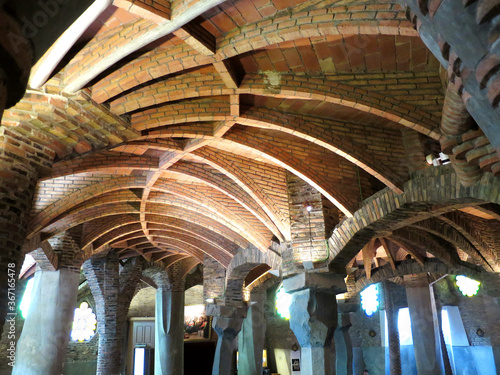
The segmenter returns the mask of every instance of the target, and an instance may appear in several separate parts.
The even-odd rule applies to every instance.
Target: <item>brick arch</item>
[[[137,86],[148,82],[180,71],[214,63],[255,49],[262,48],[287,40],[288,41],[317,36],[336,35],[342,34],[349,35],[399,35],[418,36],[412,24],[406,20],[405,15],[399,10],[385,10],[381,12],[375,9],[371,12],[348,6],[342,9],[334,8],[342,14],[342,21],[334,21],[335,16],[333,12],[327,13],[327,9],[308,11],[304,12],[300,7],[292,7],[289,11],[280,13],[275,17],[248,24],[229,33],[217,40],[218,48],[216,58],[197,53],[190,47],[185,45],[161,48],[160,53],[154,50],[131,62],[97,82],[93,88],[92,98],[99,103],[103,102]],[[368,17],[350,19],[349,14],[353,15],[359,12],[364,13]],[[315,14],[313,22],[313,16],[308,16],[308,12],[319,13],[323,10],[325,14]],[[295,17],[306,22],[301,25],[295,21]],[[270,26],[269,19],[276,24],[276,28]],[[365,8],[376,7],[377,5],[365,5]],[[369,18],[377,13],[377,18]]]
[[[217,39],[218,48],[215,56],[217,60],[226,59],[249,51],[267,47],[283,41],[293,41],[304,38],[334,35],[397,35],[418,36],[416,32],[399,5],[394,4],[392,9],[387,9],[383,12],[377,12],[377,4],[369,4],[361,7],[356,4],[333,8],[314,9],[305,11],[300,7],[291,8],[287,13],[279,13],[274,17],[245,25]]]
[[[346,219],[334,231],[328,242],[331,250],[330,269],[343,268],[372,237],[382,237],[396,230],[431,217],[436,216],[462,208],[489,202],[498,203],[500,199],[497,194],[500,182],[492,174],[486,173],[479,182],[470,187],[465,187],[461,185],[456,175],[448,165],[437,168],[430,168],[416,174],[415,178],[406,183],[402,194],[398,194],[388,189],[383,190],[365,202],[364,206],[351,217]]]
[[[53,203],[43,211],[36,215],[31,221],[29,226],[27,238],[30,238],[39,231],[50,223],[55,218],[62,214],[68,209],[84,202],[92,197],[105,193],[122,190],[125,185],[128,189],[133,188],[143,188],[146,183],[146,177],[136,177],[124,176],[97,182],[96,182],[72,193],[65,196],[64,198]]]
[[[51,178],[61,177],[75,173],[105,172],[115,171],[119,173],[120,171],[143,170],[158,170],[158,158],[118,155],[111,153],[94,157],[90,160],[83,158],[79,158],[69,161],[56,164],[56,168]],[[209,173],[191,165],[189,168],[182,168],[184,162],[179,162],[170,169],[176,171],[196,177],[201,181],[207,183],[215,188],[224,192],[230,197],[234,199],[253,214],[275,234],[278,238],[282,238],[281,233],[272,220],[270,220],[260,206],[253,201],[252,197],[248,196],[242,196],[238,189],[223,181],[219,178],[211,178]],[[226,212],[227,217],[227,210],[214,200],[212,200],[205,195],[203,197],[195,190],[185,186],[176,190],[175,194],[179,194],[189,198],[198,197],[198,202],[209,203],[210,206],[214,207],[216,212]],[[172,181],[167,184],[159,181],[152,190],[160,189],[168,192],[173,190],[172,186],[176,184]],[[232,221],[243,223],[246,220],[239,220],[234,217]],[[247,226],[246,230],[250,232],[254,231],[253,227]],[[91,205],[92,199],[84,204]],[[64,214],[68,215],[70,210]],[[130,158],[131,162],[127,163]],[[98,200],[102,201],[103,197]],[[231,214],[228,216],[235,216]]]
[[[98,209],[100,205],[105,204],[108,200],[102,201],[94,197],[117,192],[121,181],[126,188],[143,187],[133,183],[137,181],[131,178],[118,178],[92,185],[68,195],[62,202],[60,201],[39,214],[32,222],[33,234],[49,226],[51,231],[56,231],[61,228],[67,228],[85,222],[89,211],[98,217],[120,213],[135,213],[139,209],[126,203],[115,203],[108,212]],[[246,224],[244,220],[235,219],[240,225],[235,226],[231,220],[231,215],[226,219],[225,217],[218,215],[218,219],[222,221],[229,229],[241,234],[252,242],[265,246],[265,238],[253,228],[246,228]],[[206,209],[200,207],[196,207],[192,204],[188,205],[182,205],[190,211],[196,211],[201,215],[207,215]],[[109,200],[119,202],[124,199],[120,194],[116,197],[108,195]],[[132,194],[132,197],[127,198],[128,201],[136,196]],[[141,177],[140,182],[145,181]],[[192,191],[194,196],[198,195]],[[135,198],[137,202],[140,200]],[[83,198],[88,198],[88,201]]]
[[[239,252],[234,256],[226,270],[226,278],[225,297],[226,303],[237,303],[243,300],[243,288],[246,277],[251,270],[260,265],[265,264],[271,269],[279,269],[281,266],[282,258],[275,252],[269,249],[265,252],[262,252],[255,248],[249,248]]]
[[[226,232],[220,234],[210,229],[209,223],[203,224],[192,223],[181,218],[158,215],[148,215],[148,228],[152,231],[161,230],[166,228],[172,231],[181,232],[193,237],[197,238],[197,240],[218,247],[222,253],[234,254],[241,248],[251,247],[249,243],[235,233],[231,234],[228,229],[221,226]],[[118,216],[105,225],[105,226],[91,232],[84,237],[82,244],[83,249],[87,249],[90,247],[95,250],[113,243],[117,243],[131,239],[144,236],[140,222],[139,215],[130,215],[125,218]]]
[[[325,76],[320,76],[324,81],[319,83],[315,76],[300,76],[283,73],[276,73],[274,77],[277,81],[276,85],[266,74],[246,74],[240,86],[234,93],[304,100],[317,100],[351,108],[385,119],[417,131],[436,140],[440,138],[439,120],[436,116],[392,97],[384,97],[376,93],[335,81],[324,80]],[[229,102],[220,101],[217,107],[200,99],[164,105],[168,100],[168,96],[164,95],[163,100],[159,99],[156,103],[159,107],[132,113],[132,124],[135,130],[145,130],[165,125],[176,124],[184,122],[209,121],[222,121],[231,120]],[[163,89],[167,92],[170,90],[177,95],[176,99],[195,98],[205,98],[212,92],[221,93],[218,85],[214,82],[215,88],[209,91],[211,84],[206,83],[203,91],[199,91],[195,88],[188,88],[176,89],[175,87]],[[141,96],[142,99],[135,99],[134,109],[140,108],[141,103],[151,105],[151,100]],[[129,94],[134,98],[136,93]]]
[[[435,116],[412,106],[408,107],[396,98],[388,97],[382,97],[376,93],[333,81],[318,82],[312,77],[287,74],[279,74],[279,83],[275,86],[265,75],[257,74],[246,74],[238,90],[238,94],[248,94],[287,98],[294,98],[308,100],[317,100],[352,108],[381,117],[417,131],[434,139],[439,139],[440,133],[438,129],[439,119]]]
[[[478,249],[482,248],[470,242],[466,236],[454,226],[444,221],[437,218],[430,218],[408,226],[411,228],[418,228],[428,233],[439,237],[452,244],[463,251],[471,257],[476,264],[481,264],[484,268],[493,270],[488,262]]]
[[[282,218],[276,217],[275,210],[271,212],[267,208],[270,200],[265,198],[263,193],[256,192],[256,184],[251,182],[247,175],[243,183],[239,177],[244,175],[234,163],[224,163],[224,153],[217,153],[209,148],[205,147],[192,152],[192,156],[223,173],[228,178],[222,178],[209,169],[199,164],[180,161],[173,165],[169,170],[194,177],[223,193],[237,202],[244,207],[262,222],[275,235],[280,238],[290,230],[280,224]]]
[[[372,269],[371,277],[368,279],[363,271],[360,276],[356,278],[356,291],[360,291],[369,285],[374,284],[396,277],[401,277],[405,275],[409,275],[425,273],[442,274],[463,275],[478,280],[482,280],[484,271],[473,265],[466,262],[461,262],[457,266],[451,267],[443,263],[437,259],[427,259],[423,266],[413,259],[409,259],[398,262],[395,270],[388,264]]]
[[[324,149],[315,148],[313,144],[293,136],[275,131],[241,127],[234,127],[224,136],[224,140],[233,143],[239,147],[256,151],[276,164],[296,175],[319,191],[341,211],[347,216],[351,216],[357,209],[359,197],[356,191],[352,189],[346,190],[335,181],[341,174],[335,174],[330,166],[336,166],[338,170],[342,169],[347,174],[354,176],[356,174],[348,173],[349,169],[354,170],[355,166],[336,154]],[[300,154],[294,151],[298,149],[304,152]],[[315,161],[314,167],[310,162]],[[320,163],[320,159],[324,161]]]
[[[404,181],[400,174],[392,168],[388,167],[386,163],[381,161],[371,153],[368,155],[349,139],[349,124],[336,123],[337,127],[344,126],[347,130],[344,134],[338,131],[326,121],[320,118],[314,119],[310,118],[306,119],[301,118],[301,116],[288,114],[269,109],[255,108],[251,108],[237,118],[236,122],[243,125],[282,131],[310,141],[331,151],[345,158],[358,166],[377,178],[387,186],[400,192]],[[376,137],[384,138],[383,143],[387,142],[388,134],[380,135],[380,129],[369,131],[365,129],[366,136],[371,138]]]
[[[221,172],[237,186],[235,186],[227,181],[214,180],[213,175],[206,175],[206,173],[194,173],[196,166],[191,164],[185,166],[189,168],[182,168],[183,172],[214,184],[214,186],[245,206],[249,206],[249,211],[256,211],[256,216],[262,215],[265,217],[269,216],[273,224],[271,227],[267,225],[278,238],[283,237],[289,237],[289,227],[284,223],[286,220],[276,207],[272,201],[265,193],[259,185],[242,170],[241,166],[245,161],[237,156],[209,147],[204,147],[192,152],[191,156],[210,166],[216,170]],[[182,163],[177,163],[170,169],[173,171],[179,171],[183,165]]]

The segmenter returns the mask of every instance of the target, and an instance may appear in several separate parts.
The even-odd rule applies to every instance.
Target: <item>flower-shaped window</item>
[[[94,336],[96,328],[96,315],[93,313],[92,308],[90,308],[87,302],[81,302],[80,307],[75,309],[74,319],[71,334],[71,339],[74,341],[83,342],[88,341]]]

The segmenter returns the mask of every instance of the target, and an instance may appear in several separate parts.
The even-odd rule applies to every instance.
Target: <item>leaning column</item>
[[[283,285],[286,292],[292,294],[292,302],[290,308],[290,325],[301,346],[301,375],[325,375],[334,374],[334,365],[330,363],[328,354],[331,350],[332,341],[337,322],[337,309],[336,294],[346,292],[345,283],[342,276],[337,274],[301,273],[283,281]]]

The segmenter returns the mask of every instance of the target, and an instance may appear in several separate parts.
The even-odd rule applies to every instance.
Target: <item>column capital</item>
[[[283,287],[288,294],[307,289],[321,289],[325,291],[329,291],[335,294],[345,293],[347,289],[343,276],[338,274],[330,273],[315,273],[303,272],[287,279],[283,280]]]

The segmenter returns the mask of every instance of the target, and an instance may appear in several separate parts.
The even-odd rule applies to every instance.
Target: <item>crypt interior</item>
[[[291,375],[496,375],[500,367],[500,0],[16,0],[0,0],[0,375],[253,375],[268,374]]]

